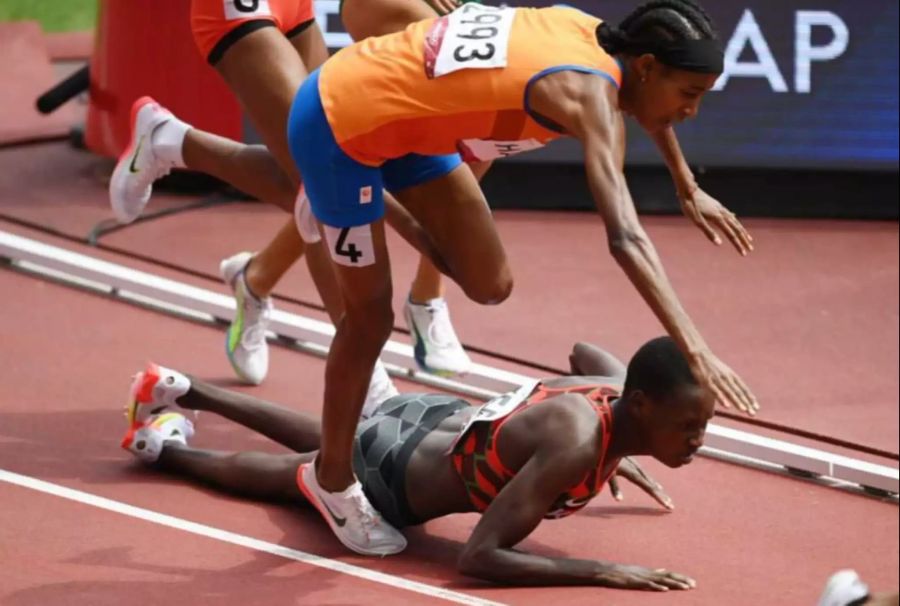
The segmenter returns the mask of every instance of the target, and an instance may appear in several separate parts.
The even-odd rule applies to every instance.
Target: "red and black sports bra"
[[[607,463],[606,456],[612,433],[612,417],[610,402],[620,395],[618,389],[608,385],[590,384],[553,388],[538,384],[534,391],[502,416],[481,422],[474,422],[465,427],[452,452],[452,461],[457,472],[464,483],[471,503],[477,511],[483,512],[500,491],[516,474],[501,461],[498,451],[498,442],[500,431],[507,420],[517,413],[557,395],[567,393],[582,393],[590,400],[600,421],[602,430],[600,455],[593,469],[587,473],[583,479],[560,495],[544,518],[554,519],[568,516],[582,508],[599,493],[617,466],[609,466],[610,472],[604,475],[603,470]]]

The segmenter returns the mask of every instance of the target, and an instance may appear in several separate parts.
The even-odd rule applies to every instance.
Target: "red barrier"
[[[88,148],[98,154],[116,157],[127,146],[130,107],[138,97],[151,95],[182,119],[198,128],[238,140],[242,139],[242,119],[238,103],[219,75],[201,57],[194,43],[190,29],[190,0],[100,0],[95,43],[90,66],[90,102],[84,140]]]

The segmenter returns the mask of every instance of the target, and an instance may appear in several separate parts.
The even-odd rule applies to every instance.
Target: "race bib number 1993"
[[[462,6],[448,15],[437,19],[425,38],[425,64],[427,76],[431,78],[439,77],[464,69],[482,69],[501,68],[507,66],[507,56],[510,34],[515,14],[514,8],[500,8],[469,3]]]

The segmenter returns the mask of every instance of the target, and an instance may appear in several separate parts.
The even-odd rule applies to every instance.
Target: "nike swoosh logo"
[[[342,518],[334,514],[325,501],[320,499],[323,506],[328,513],[334,521],[339,527],[344,527],[346,523],[346,518]]]
[[[135,163],[143,143],[144,137],[142,136],[137,145],[133,154],[131,164],[129,169],[131,173],[136,173],[140,171],[136,168]]]

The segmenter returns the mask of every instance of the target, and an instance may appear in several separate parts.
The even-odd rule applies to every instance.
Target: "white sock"
[[[174,116],[157,127],[151,133],[151,143],[154,154],[178,168],[186,168],[182,155],[182,148],[186,134],[192,127]]]

